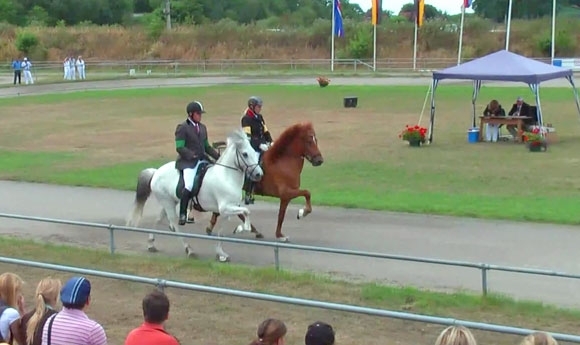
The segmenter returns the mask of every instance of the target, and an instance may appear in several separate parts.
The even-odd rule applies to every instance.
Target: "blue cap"
[[[61,302],[64,304],[85,304],[88,300],[90,294],[91,288],[91,284],[86,278],[82,277],[72,277],[65,283],[61,290],[60,294]]]

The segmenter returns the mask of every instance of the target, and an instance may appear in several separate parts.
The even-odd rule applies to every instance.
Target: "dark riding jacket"
[[[255,151],[260,151],[259,147],[261,143],[262,144],[270,144],[273,140],[270,133],[267,128],[264,120],[262,115],[258,114],[255,114],[252,110],[248,108],[245,112],[241,119],[241,126],[248,136],[250,140],[251,145]]]
[[[199,160],[205,157],[206,154],[217,160],[219,157],[219,153],[209,144],[206,126],[202,123],[198,123],[199,129],[199,133],[193,121],[187,119],[187,120],[177,125],[175,132],[175,142],[178,155],[175,166],[179,171],[188,168],[195,168]]]

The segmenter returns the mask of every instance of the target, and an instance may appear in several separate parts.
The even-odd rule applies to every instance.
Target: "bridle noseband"
[[[247,176],[249,170],[250,174],[254,172],[255,170],[259,165],[259,163],[253,164],[247,164],[245,160],[242,156],[239,150],[236,147],[236,158],[235,167],[233,167],[223,164],[217,162],[217,161],[213,164],[218,165],[234,170],[244,172]],[[245,168],[242,168],[242,161],[245,166]]]

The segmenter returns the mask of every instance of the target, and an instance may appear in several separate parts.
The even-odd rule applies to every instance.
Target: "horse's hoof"
[[[245,232],[243,231],[248,231],[248,232],[252,230],[250,229],[244,229],[243,225],[239,224],[241,225],[238,225],[235,229],[233,233],[235,234]]]
[[[304,217],[304,213],[305,213],[304,209],[299,209],[297,216],[297,219],[302,219],[300,218]]]
[[[228,262],[230,262],[230,260],[229,256],[227,256],[216,254],[216,260],[223,263]]]
[[[153,253],[154,253],[158,252],[157,248],[154,246],[150,246],[147,248],[148,252]]]
[[[259,233],[256,233],[255,237],[260,239],[265,237],[262,235],[264,234]]]
[[[285,242],[283,243],[289,242],[289,237],[283,236],[282,237],[278,237],[277,240],[280,242]]]
[[[195,223],[195,219],[187,219],[186,223],[188,224],[192,224]]]
[[[208,227],[207,226],[206,231],[207,235],[210,235],[211,237],[212,233],[212,229]]]
[[[197,256],[189,247],[185,249],[186,255],[189,258],[197,258]]]

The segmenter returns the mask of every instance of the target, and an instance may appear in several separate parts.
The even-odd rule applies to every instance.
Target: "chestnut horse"
[[[282,232],[282,226],[288,205],[292,199],[301,196],[305,198],[306,205],[298,211],[297,218],[301,219],[312,212],[311,197],[310,191],[306,189],[300,189],[300,177],[304,164],[304,159],[308,160],[315,168],[323,164],[323,157],[319,149],[315,131],[311,122],[295,124],[287,128],[279,137],[271,148],[263,154],[262,163],[264,174],[261,180],[255,184],[254,194],[264,196],[275,197],[280,199],[277,224],[275,235],[278,241],[286,242],[290,240]],[[210,224],[206,229],[207,234],[211,235],[219,214],[213,212]],[[263,238],[262,234],[251,224],[251,232],[256,234],[256,238]],[[240,227],[236,227],[234,233],[243,231]],[[244,222],[244,217],[240,214],[239,218]]]

